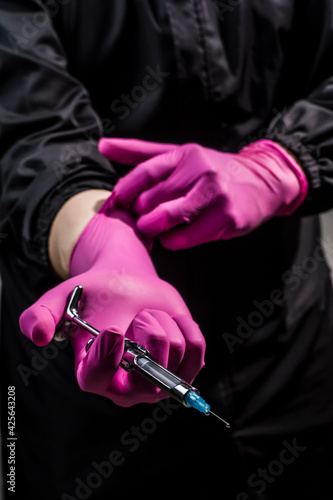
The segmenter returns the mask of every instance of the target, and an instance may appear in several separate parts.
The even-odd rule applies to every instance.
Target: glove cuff
[[[75,245],[70,258],[69,269],[71,277],[81,274],[93,268],[98,269],[103,272],[111,272],[115,269],[125,269],[133,274],[144,273],[157,274],[153,265],[147,248],[147,244],[137,230],[134,218],[127,212],[115,206],[115,198],[112,193],[96,214],[91,219],[79,237]]]
[[[282,205],[275,215],[279,216],[292,214],[303,202],[306,199],[309,189],[308,181],[304,171],[293,155],[286,150],[283,146],[273,141],[266,139],[261,139],[243,148],[240,153],[244,152],[253,154],[254,155],[263,153],[275,160],[276,166],[276,173],[278,176],[280,168],[280,180],[284,185],[289,196],[293,193],[292,200]],[[299,188],[296,194],[292,192],[294,189],[288,187],[288,171],[292,171],[298,182]],[[275,173],[273,169],[272,171],[273,175]],[[285,169],[286,166],[288,170]]]
[[[97,242],[96,239],[97,234],[100,233],[97,229],[100,224],[100,219],[110,211],[110,207],[113,198],[111,194],[103,204],[96,214],[92,217],[82,232],[75,244],[69,262],[69,271],[71,277],[78,275],[92,267],[96,256],[96,252],[100,249],[101,241]],[[86,247],[88,242],[89,247],[89,251],[82,252],[82,246]]]

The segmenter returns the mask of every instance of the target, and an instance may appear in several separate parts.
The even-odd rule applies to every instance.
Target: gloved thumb
[[[22,333],[31,340],[38,346],[43,346],[49,343],[54,336],[56,330],[63,317],[64,312],[67,305],[68,298],[74,287],[72,279],[69,279],[44,294],[31,306],[22,313],[19,319],[19,323]]]
[[[98,146],[99,152],[109,159],[121,164],[128,165],[136,165],[157,155],[170,152],[179,146],[175,144],[163,143],[158,143],[133,139],[109,138],[102,138],[99,142]]]

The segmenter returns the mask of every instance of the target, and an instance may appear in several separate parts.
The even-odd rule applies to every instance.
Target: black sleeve
[[[298,211],[298,215],[312,215],[333,208],[333,0],[318,0],[298,2],[298,12],[296,18],[293,35],[294,39],[294,49],[291,49],[291,59],[285,73],[284,83],[287,95],[288,89],[293,88],[293,92],[298,98],[284,109],[271,123],[268,129],[267,138],[277,141],[291,151],[299,161],[307,176],[309,183],[309,195]]]
[[[44,4],[37,0],[0,0],[0,234],[7,235],[12,241],[12,245],[18,245],[22,250],[24,257],[41,266],[50,266],[47,251],[47,237],[52,220],[65,201],[75,194],[88,189],[112,189],[115,181],[115,175],[109,162],[100,155],[97,149],[97,141],[102,132],[100,120],[90,103],[89,96],[84,86],[67,72],[66,56],[52,24],[52,19]]]

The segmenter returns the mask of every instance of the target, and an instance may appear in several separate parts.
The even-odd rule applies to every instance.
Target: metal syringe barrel
[[[189,407],[186,401],[186,397],[191,390],[199,394],[198,390],[174,374],[151,359],[149,352],[136,343],[127,339],[125,340],[125,349],[121,364],[122,368],[128,371],[133,369],[156,386],[185,406]]]

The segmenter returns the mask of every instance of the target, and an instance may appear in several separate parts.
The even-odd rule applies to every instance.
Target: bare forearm
[[[110,192],[106,190],[87,190],[76,195],[69,199],[61,208],[55,218],[52,224],[49,237],[49,255],[51,263],[56,272],[64,279],[69,278],[69,265],[71,254],[78,239],[84,229],[91,219],[98,211],[106,199],[110,196]]]

